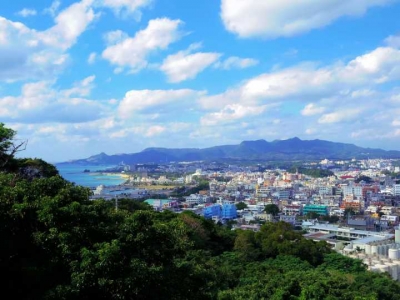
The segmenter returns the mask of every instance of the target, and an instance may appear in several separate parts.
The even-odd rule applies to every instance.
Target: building
[[[220,205],[218,204],[213,204],[215,205],[211,205],[204,208],[203,213],[204,218],[209,219],[213,219],[211,218],[216,217],[220,218],[221,216],[222,210]]]
[[[279,218],[279,220],[290,224],[294,226],[296,223],[296,216],[294,215],[280,215]]]
[[[400,184],[394,184],[393,187],[393,195],[396,196],[400,196]]]
[[[313,212],[319,215],[325,215],[325,216],[329,214],[328,207],[329,206],[324,205],[306,204],[303,209],[303,214],[305,215],[310,212]]]
[[[286,215],[302,215],[303,209],[301,205],[284,205],[282,209],[283,214]]]
[[[154,210],[159,211],[163,210],[164,209],[169,209],[178,207],[178,202],[174,200],[168,199],[148,199],[144,201],[144,202],[152,206]]]
[[[319,196],[320,195],[333,195],[333,187],[329,186],[320,186],[318,189]]]
[[[347,196],[342,202],[340,206],[341,209],[350,209],[356,212],[360,212],[362,207],[364,203],[363,202],[359,200],[352,199],[350,198],[354,196]]]
[[[222,205],[222,209],[221,216],[223,219],[233,219],[237,218],[237,211],[236,206],[235,204],[225,203]]]

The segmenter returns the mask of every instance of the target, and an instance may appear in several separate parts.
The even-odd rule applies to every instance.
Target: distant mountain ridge
[[[137,153],[108,155],[103,152],[85,159],[74,160],[64,163],[77,164],[117,164],[123,162],[126,164],[149,163],[159,163],[191,161],[209,161],[232,160],[303,160],[332,159],[369,158],[400,158],[400,151],[392,150],[387,151],[380,149],[364,148],[351,144],[332,142],[318,139],[314,140],[302,140],[296,137],[285,140],[276,140],[269,142],[262,139],[253,141],[244,141],[237,145],[225,145],[206,148],[183,148],[179,149],[167,148],[147,148],[142,151]]]

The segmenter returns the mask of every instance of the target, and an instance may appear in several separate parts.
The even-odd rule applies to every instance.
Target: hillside
[[[400,151],[387,151],[380,149],[363,148],[352,144],[340,143],[321,140],[302,140],[296,137],[288,140],[277,140],[270,142],[264,140],[248,141],[244,141],[237,145],[225,145],[206,148],[201,149],[197,148],[172,149],[168,148],[148,148],[140,152],[128,154],[109,155],[102,153],[90,157],[86,159],[73,160],[65,163],[84,164],[117,164],[123,161],[125,164],[148,163],[153,163],[191,161],[214,161],[230,159],[239,160],[309,160],[326,159],[375,158],[400,158]]]

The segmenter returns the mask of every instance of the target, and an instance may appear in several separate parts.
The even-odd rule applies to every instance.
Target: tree
[[[308,211],[310,212],[307,212],[306,217],[309,219],[318,219],[320,215],[317,213],[312,211]]]
[[[237,211],[238,210],[242,210],[248,207],[246,203],[242,202],[240,202],[236,204]]]
[[[349,207],[345,209],[344,214],[344,218],[347,218],[348,215],[352,216],[356,214],[356,213],[353,208],[349,208]]]
[[[363,181],[368,184],[369,183],[373,182],[372,178],[368,176],[364,175],[362,175],[358,177],[355,181],[355,183],[359,183],[359,182]]]
[[[26,143],[25,141],[19,142],[15,142],[14,140],[16,133],[14,130],[5,127],[3,123],[0,123],[0,168],[2,168],[13,158],[16,153],[22,150],[24,150]]]
[[[268,204],[267,206],[266,204],[264,211],[268,214],[273,214],[271,215],[276,216],[279,212],[279,207],[277,205],[273,204]]]

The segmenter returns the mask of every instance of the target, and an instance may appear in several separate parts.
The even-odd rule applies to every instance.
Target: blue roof
[[[156,201],[160,201],[161,205],[167,204],[173,201],[174,200],[166,199],[148,199],[144,201],[146,203],[150,205],[153,205],[155,201],[158,202]]]

